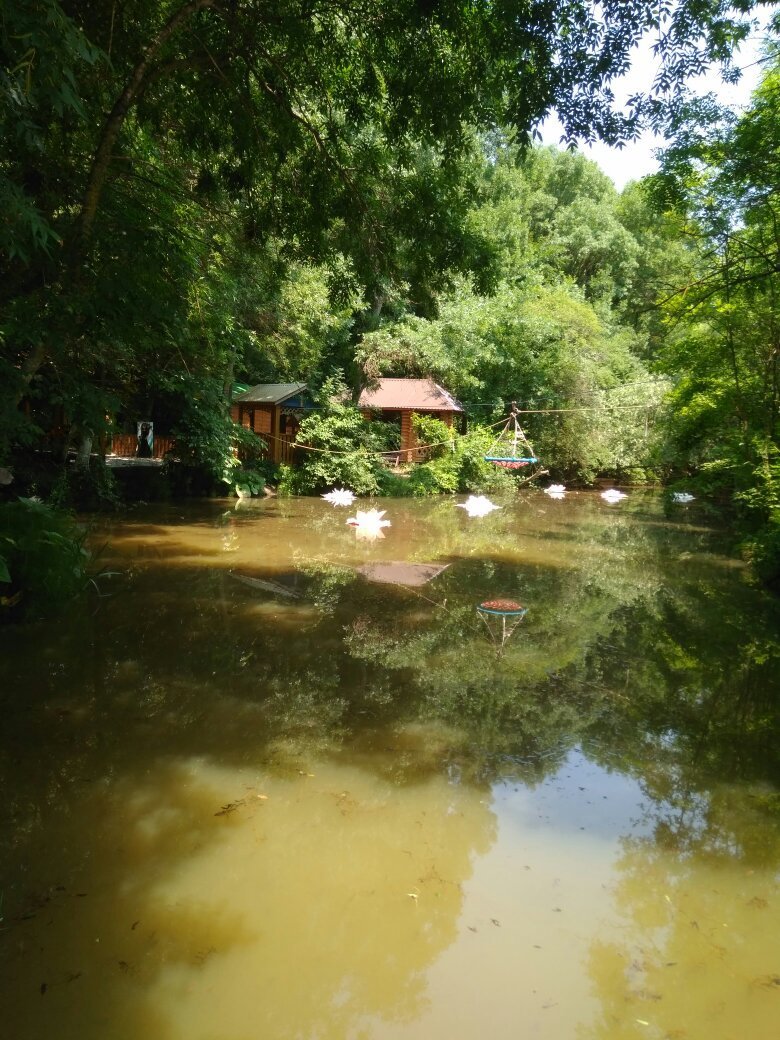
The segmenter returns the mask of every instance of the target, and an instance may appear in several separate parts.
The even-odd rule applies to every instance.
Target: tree
[[[697,469],[709,487],[733,498],[752,533],[750,545],[768,576],[780,568],[780,483],[778,410],[780,403],[778,356],[780,349],[780,222],[777,193],[780,186],[780,167],[777,163],[779,74],[777,54],[770,53],[771,63],[748,111],[738,119],[709,107],[691,110],[674,146],[666,153],[663,171],[650,182],[657,204],[675,212],[697,247],[696,264],[688,278],[666,297],[666,314],[672,331],[659,355],[659,365],[677,379],[669,425],[673,460],[680,469]]]

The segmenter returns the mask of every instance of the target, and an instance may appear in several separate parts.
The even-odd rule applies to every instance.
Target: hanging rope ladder
[[[512,401],[510,414],[503,428],[485,456],[485,460],[506,469],[518,469],[538,462],[531,444],[525,435],[519,423],[517,403]]]

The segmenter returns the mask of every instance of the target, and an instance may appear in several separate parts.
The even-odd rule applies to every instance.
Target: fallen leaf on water
[[[644,1026],[648,1026],[650,1024],[649,1021],[637,1018],[636,1021],[639,1025],[640,1024]]]

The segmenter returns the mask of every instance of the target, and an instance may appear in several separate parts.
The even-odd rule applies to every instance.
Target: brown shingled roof
[[[462,412],[463,408],[456,399],[431,379],[391,378],[382,378],[375,389],[366,389],[361,393],[358,403],[358,408],[371,408],[387,410],[399,410],[410,409],[423,412]]]

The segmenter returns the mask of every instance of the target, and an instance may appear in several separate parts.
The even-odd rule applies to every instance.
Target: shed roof
[[[462,412],[463,408],[455,398],[431,379],[391,378],[381,378],[374,389],[366,389],[361,393],[358,403],[358,408],[372,408],[388,410],[404,410],[408,409],[427,412],[437,411],[446,412]]]
[[[308,389],[305,383],[298,382],[294,383],[284,383],[258,384],[232,398],[235,402],[254,403],[280,404],[299,393]]]
[[[355,569],[371,582],[410,586],[421,586],[426,584],[448,568],[449,564],[417,564],[405,562],[388,561],[367,563],[359,566]]]

